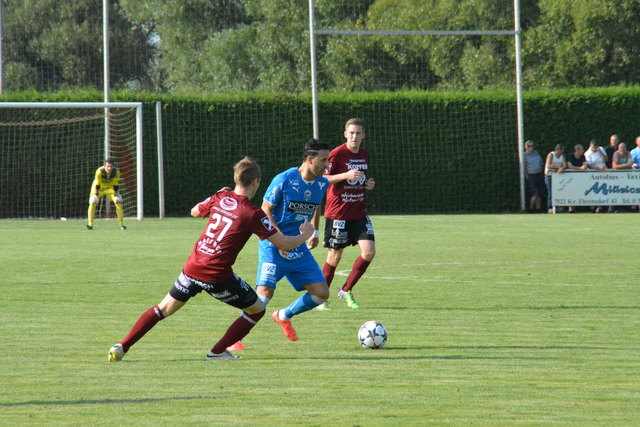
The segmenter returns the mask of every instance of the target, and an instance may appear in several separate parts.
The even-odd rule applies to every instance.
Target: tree
[[[4,32],[5,72],[4,81],[7,89],[12,90],[36,89],[42,91],[48,91],[72,87],[101,87],[103,81],[102,0],[76,0],[72,2],[63,2],[52,0],[4,0]],[[148,32],[144,27],[133,25],[117,4],[116,0],[111,0],[110,26],[111,80],[113,86],[145,86],[149,84],[148,66],[153,54],[153,48],[148,42]]]
[[[640,0],[584,0],[569,2],[559,2],[551,0],[540,0],[539,4],[541,13],[540,23],[527,32],[524,42],[523,56],[525,67],[525,82],[531,87],[543,87],[550,88],[580,86],[604,86],[622,84],[636,84],[640,82]]]
[[[228,0],[120,0],[122,6],[132,18],[153,30],[153,36],[161,50],[157,59],[155,75],[160,77],[155,86],[164,89],[181,92],[212,90],[212,85],[229,83],[221,78],[225,71],[236,72],[240,75],[251,75],[250,64],[239,60],[240,56],[233,53],[245,48],[243,43],[251,43],[250,33],[240,31],[239,37],[229,37],[228,32],[247,23],[248,19],[240,1]],[[222,39],[229,52],[219,48],[218,38]],[[242,89],[241,85],[230,89]]]

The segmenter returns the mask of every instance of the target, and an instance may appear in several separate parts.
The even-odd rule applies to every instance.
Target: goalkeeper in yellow
[[[104,165],[96,170],[90,193],[89,201],[87,230],[92,230],[93,226],[94,218],[98,202],[104,196],[109,196],[109,200],[115,204],[117,219],[118,217],[118,224],[121,230],[125,230],[126,228],[123,223],[124,217],[123,204],[123,199],[118,193],[120,177],[120,172],[114,165],[113,159],[106,159]]]

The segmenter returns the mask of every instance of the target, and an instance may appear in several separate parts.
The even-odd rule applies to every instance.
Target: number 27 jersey
[[[262,240],[269,237],[277,232],[263,211],[251,203],[247,197],[239,195],[232,191],[220,191],[197,205],[202,216],[208,215],[208,222],[186,263],[183,270],[187,275],[206,282],[222,282],[231,278],[233,274],[232,266],[235,262],[239,253],[253,233]]]

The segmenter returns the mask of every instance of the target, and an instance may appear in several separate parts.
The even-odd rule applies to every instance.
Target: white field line
[[[480,261],[471,263],[465,262],[421,263],[423,264],[403,264],[388,266],[376,266],[370,267],[364,277],[369,280],[390,280],[394,281],[403,280],[409,280],[421,282],[434,282],[445,283],[468,284],[479,284],[486,285],[486,281],[472,280],[458,280],[442,277],[408,276],[377,276],[375,274],[370,274],[371,270],[393,267],[420,267],[444,265],[462,265],[467,266],[516,264],[515,263],[495,262],[484,262]],[[524,281],[497,281],[492,283],[497,285],[518,286],[524,286],[528,285],[543,286],[584,287],[600,287],[605,286],[619,288],[630,288],[636,286],[628,285],[603,285],[584,283],[563,283]],[[347,277],[352,270],[336,270],[335,275]],[[608,273],[607,276],[628,276],[624,271],[619,273]],[[564,263],[565,261],[556,260],[544,263]]]

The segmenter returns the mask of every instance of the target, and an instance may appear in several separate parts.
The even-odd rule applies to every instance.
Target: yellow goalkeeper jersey
[[[98,187],[100,191],[110,190],[112,189],[117,192],[119,186],[120,176],[120,171],[114,168],[109,175],[103,167],[99,167],[96,171],[92,187],[94,189]]]

